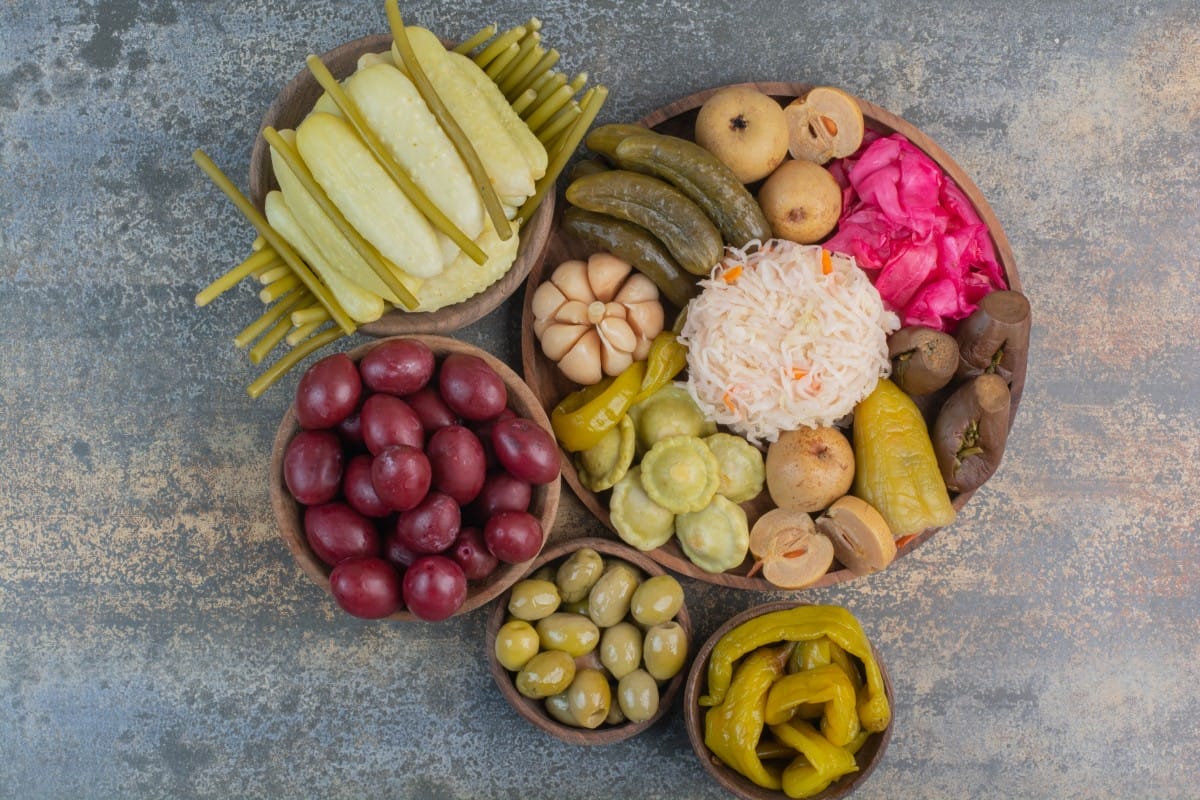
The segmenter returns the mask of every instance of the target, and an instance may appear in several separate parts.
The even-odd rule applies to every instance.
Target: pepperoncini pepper
[[[790,647],[782,647],[775,649],[763,648],[749,654],[732,677],[722,702],[709,709],[705,716],[705,746],[725,764],[764,788],[776,790],[782,788],[780,770],[766,767],[758,756],[756,750],[764,730],[764,716],[770,686],[783,675]]]
[[[569,394],[554,408],[550,415],[552,428],[561,445],[570,452],[577,452],[586,450],[598,444],[607,432],[618,425],[627,412],[641,388],[646,371],[646,361],[635,362],[617,376]]]
[[[670,331],[663,331],[653,338],[646,362],[646,370],[640,390],[634,399],[635,403],[648,397],[671,381],[683,370],[687,362],[687,348],[678,342],[677,334]]]
[[[785,723],[770,726],[770,730],[780,742],[797,750],[801,755],[792,761],[783,771],[781,778],[782,789],[789,798],[805,798],[821,792],[840,777],[858,770],[858,766],[852,753],[831,743],[810,724],[801,720],[791,720]]]
[[[700,706],[714,706],[722,702],[729,687],[735,661],[754,649],[781,642],[798,642],[818,639],[824,636],[861,661],[865,674],[865,691],[856,704],[862,728],[872,732],[880,732],[886,728],[891,718],[890,706],[885,691],[882,675],[865,634],[857,619],[847,610],[838,606],[802,605],[793,608],[767,613],[737,626],[721,639],[711,653],[707,676],[708,694],[699,699]]]
[[[820,726],[822,735],[834,746],[842,747],[851,742],[861,729],[857,709],[855,687],[839,665],[826,664],[785,676],[775,683],[769,690],[765,712],[765,722],[769,725],[779,725],[791,719],[800,705],[819,704],[823,707]]]

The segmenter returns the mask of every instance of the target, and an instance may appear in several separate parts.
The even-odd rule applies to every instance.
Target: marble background
[[[230,339],[258,310],[248,289],[198,311],[193,294],[246,252],[249,229],[190,162],[201,146],[242,185],[261,113],[306,55],[385,27],[380,1],[7,0],[0,4],[0,756],[0,798],[383,797],[458,798],[723,797],[691,754],[678,707],[641,738],[598,750],[565,746],[533,729],[505,705],[486,670],[483,609],[441,625],[365,623],[348,617],[303,576],[276,535],[264,476],[273,432],[298,378],[293,374],[256,402],[243,391],[257,373]],[[856,797],[1187,798],[1200,794],[1200,511],[1200,348],[1200,259],[1200,5],[1179,2],[805,2],[405,2],[406,18],[457,39],[494,20],[507,27],[536,13],[565,65],[613,88],[601,121],[632,120],[682,94],[745,79],[837,84],[916,123],[968,171],[1006,227],[1035,316],[1027,389],[1003,466],[952,526],[882,574],[804,596],[849,607],[861,618],[892,671],[897,698],[895,734],[883,763]],[[736,612],[780,595],[731,592],[684,583],[700,636]],[[513,301],[459,334],[518,365],[519,308]],[[556,536],[600,530],[566,491]]]

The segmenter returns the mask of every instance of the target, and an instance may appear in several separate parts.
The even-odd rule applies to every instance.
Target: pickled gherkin
[[[952,523],[956,515],[943,480],[925,422],[916,404],[890,380],[880,379],[875,390],[856,407],[853,428],[853,445],[855,456],[855,475],[851,493],[875,507],[884,518],[896,538]]]

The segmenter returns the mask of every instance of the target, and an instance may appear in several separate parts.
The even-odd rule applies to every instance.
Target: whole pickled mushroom
[[[1028,352],[1031,321],[1030,305],[1027,298],[1019,292],[1011,290],[994,291],[983,297],[975,311],[959,325],[956,336],[959,347],[959,363],[956,375],[959,379],[969,379],[985,373],[995,373],[1011,385],[1015,373],[1026,360]]]
[[[944,404],[933,426],[932,438],[940,472],[950,491],[964,492],[976,489],[992,476],[1000,464],[1006,444],[1010,412],[1011,396],[1007,382],[999,374],[982,374],[957,389]]]

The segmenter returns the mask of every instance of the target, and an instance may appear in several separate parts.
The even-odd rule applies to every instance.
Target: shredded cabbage
[[[690,303],[680,339],[688,348],[688,391],[707,417],[736,431],[755,444],[775,441],[781,431],[836,424],[873,390],[879,378],[891,374],[886,337],[900,326],[897,315],[886,310],[876,289],[851,257],[826,253],[821,247],[774,239],[749,242],[743,249],[727,248],[726,256],[700,284],[703,292]]]

